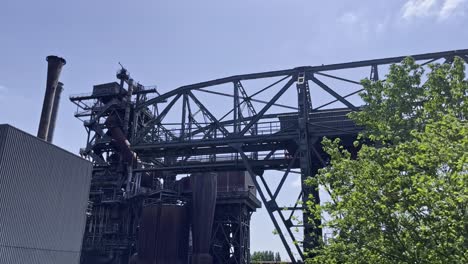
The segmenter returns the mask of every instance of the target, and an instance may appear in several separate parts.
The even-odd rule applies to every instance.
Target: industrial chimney
[[[52,112],[54,104],[55,95],[57,88],[60,75],[62,67],[67,63],[63,58],[56,56],[48,56],[46,59],[48,63],[47,79],[46,88],[41,116],[39,126],[38,132],[37,136],[42,139],[49,141],[48,135],[52,116]],[[53,135],[53,131],[50,139],[51,140]],[[55,124],[51,127],[54,128]]]
[[[52,110],[51,114],[50,123],[48,128],[47,141],[52,143],[54,134],[59,107],[60,102],[61,94],[63,91],[63,84],[62,82],[58,82],[54,97]]]

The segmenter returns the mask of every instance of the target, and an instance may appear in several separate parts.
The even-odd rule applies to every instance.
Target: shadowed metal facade
[[[321,203],[317,187],[304,184],[305,179],[314,176],[319,168],[327,164],[327,157],[321,148],[320,142],[322,137],[340,138],[346,147],[353,148],[352,143],[361,129],[348,119],[347,114],[361,109],[361,100],[351,100],[363,91],[360,80],[366,78],[376,81],[384,75],[389,64],[401,62],[406,56],[318,66],[308,66],[291,69],[233,76],[179,87],[163,94],[133,82],[124,69],[117,74],[121,84],[113,83],[95,87],[93,94],[76,96],[69,98],[80,108],[75,117],[87,118],[84,123],[88,133],[88,143],[82,154],[93,158],[95,165],[91,200],[95,201],[98,209],[93,209],[95,216],[103,208],[120,208],[114,220],[119,223],[119,230],[134,230],[121,236],[110,236],[98,230],[85,236],[85,244],[88,250],[96,250],[108,255],[110,261],[134,253],[133,242],[137,239],[135,228],[128,228],[129,223],[138,223],[138,206],[123,206],[164,191],[172,194],[173,204],[183,201],[183,195],[176,191],[183,181],[178,180],[179,176],[202,173],[207,177],[214,172],[247,172],[251,178],[252,186],[258,193],[292,262],[299,263],[304,259],[304,252],[317,246],[323,238],[319,221],[295,221],[298,213],[304,219],[309,219],[301,204],[310,198],[316,203]],[[216,250],[225,246],[231,250],[236,242],[239,249],[228,251],[228,263],[249,263],[249,258],[243,249],[248,248],[248,240],[243,235],[235,242],[230,242],[217,232],[216,216],[222,216],[226,219],[245,219],[240,221],[248,224],[254,206],[245,212],[234,206],[226,211],[215,213],[211,253],[216,258],[224,254]],[[277,200],[286,180],[293,173],[301,174],[301,186],[298,190],[297,200],[294,206],[280,205]],[[445,52],[411,55],[418,63],[425,65],[434,62],[451,62],[456,55],[468,61],[468,49]],[[269,184],[269,172],[273,170],[284,173],[276,187]],[[316,104],[321,96],[332,98],[327,103]],[[221,100],[205,98],[226,98],[225,104],[214,106]],[[295,228],[300,228],[304,239],[298,238]],[[240,224],[243,234],[248,233],[248,228]],[[113,213],[112,209],[102,216]],[[91,221],[102,218],[90,217]],[[87,226],[97,226],[89,222]]]
[[[92,168],[91,163],[60,148],[8,125],[0,125],[0,264],[11,264],[36,263],[40,264],[63,263],[78,264],[79,260],[84,230]]]

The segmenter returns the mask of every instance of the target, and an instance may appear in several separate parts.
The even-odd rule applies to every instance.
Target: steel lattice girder
[[[234,76],[183,86],[149,100],[140,102],[135,108],[136,113],[152,107],[159,107],[169,101],[160,113],[135,125],[131,142],[133,148],[145,165],[135,171],[145,171],[187,173],[210,171],[242,170],[250,173],[269,214],[293,263],[303,260],[303,248],[294,244],[300,259],[295,256],[290,244],[296,240],[290,231],[294,224],[279,211],[276,199],[281,186],[273,193],[268,186],[268,177],[263,176],[264,171],[276,169],[286,170],[285,179],[292,168],[301,168],[302,181],[323,165],[326,156],[320,150],[320,139],[324,136],[342,138],[349,147],[360,129],[345,115],[352,111],[358,111],[359,107],[350,102],[348,98],[360,92],[362,88],[343,95],[317,77],[321,76],[354,85],[360,85],[360,79],[367,78],[376,81],[385,74],[379,73],[383,65],[401,62],[406,56],[389,58],[327,65],[299,67],[292,69]],[[195,92],[203,92],[233,98],[231,110],[226,113],[212,110],[201,102]],[[444,51],[410,56],[423,65],[443,59],[447,62],[453,61],[455,55],[467,60],[468,50]],[[313,86],[321,89],[333,97],[332,101],[312,108],[314,97],[310,95],[308,86]],[[298,95],[297,105],[284,105],[277,101],[296,83]],[[167,117],[178,100],[182,100],[182,116],[170,123],[180,128],[167,128]],[[272,84],[257,91],[250,91],[243,81],[265,79],[274,79]],[[338,76],[335,72],[357,68],[366,69],[368,73],[353,80]],[[320,238],[320,230],[306,224],[304,232],[316,234],[302,245],[307,249],[317,245]],[[310,194],[319,202],[316,191],[304,185],[298,199],[308,199]],[[276,85],[280,90],[272,94],[269,100],[252,98]],[[276,130],[272,129],[266,133],[260,133],[258,127],[266,123],[274,124],[280,127]],[[217,91],[215,86],[233,83],[234,88],[232,93]],[[336,102],[342,103],[345,108],[320,110]],[[239,112],[242,104],[247,105],[252,116],[246,116]],[[270,112],[273,106],[286,108],[289,112]],[[207,122],[196,121],[195,113],[201,113]],[[252,102],[263,103],[262,109],[255,109]],[[297,202],[294,207],[286,207],[294,211],[302,209]],[[233,116],[231,120],[224,120],[229,116]],[[298,150],[300,155],[294,159]],[[176,161],[169,164],[166,160]],[[262,186],[257,178],[261,179]]]

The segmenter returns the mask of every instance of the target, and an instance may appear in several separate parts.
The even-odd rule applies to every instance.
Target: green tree
[[[467,221],[468,197],[468,139],[467,135],[468,97],[468,83],[465,77],[465,69],[463,61],[457,57],[452,64],[432,64],[428,74],[410,58],[406,58],[400,65],[392,65],[385,81],[362,80],[364,91],[361,95],[366,104],[362,111],[351,114],[350,117],[365,128],[355,145],[357,154],[342,147],[339,140],[323,139],[323,147],[330,157],[329,166],[320,170],[317,176],[308,180],[320,184],[330,195],[331,201],[316,207],[311,201],[307,204],[314,217],[329,216],[323,222],[323,227],[333,230],[333,236],[327,243],[312,252],[315,257],[307,260],[308,263],[468,263]]]
[[[255,253],[251,254],[251,261],[259,261],[261,260],[260,253],[261,252],[256,252],[258,251],[254,252]]]
[[[259,261],[276,261],[281,260],[278,251],[276,254],[272,251],[255,251],[251,256],[251,260],[252,262]]]
[[[274,261],[280,262],[281,260],[280,253],[278,252],[276,252],[275,256]]]

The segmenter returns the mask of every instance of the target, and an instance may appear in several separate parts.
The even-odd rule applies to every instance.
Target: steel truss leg
[[[268,209],[274,211],[272,212],[277,211],[278,215],[279,215],[281,220],[286,227],[286,229],[291,239],[292,239],[297,251],[302,259],[304,258],[302,249],[300,247],[299,242],[294,235],[293,231],[291,229],[294,225],[291,220],[291,218],[287,220],[284,215],[282,209],[278,205],[276,201],[273,196],[273,195],[264,178],[263,175],[258,175],[261,180],[267,192],[269,200],[265,203]]]
[[[251,177],[255,186],[266,209],[280,238],[291,260],[291,262],[295,264],[300,262],[296,261],[296,257],[293,254],[290,247],[276,218],[275,219],[274,211],[278,211],[278,212],[282,217],[282,214],[278,207],[274,201],[275,200],[267,200],[265,195],[257,179],[256,174],[253,170],[249,162],[248,158],[242,149],[240,145],[236,144],[231,146],[236,149],[239,153],[245,166]],[[271,191],[269,193],[270,197],[272,197]],[[283,215],[282,220],[285,221],[284,217]],[[298,252],[302,255],[301,251]]]
[[[214,258],[214,264],[222,264],[226,263],[239,264],[250,264],[250,235],[250,214],[245,204],[239,203],[240,204],[218,205],[216,209],[213,233],[213,242],[211,251],[212,251]]]

